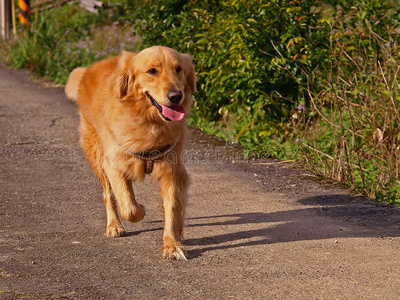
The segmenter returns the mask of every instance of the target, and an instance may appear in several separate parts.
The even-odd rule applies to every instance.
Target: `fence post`
[[[0,0],[0,36],[4,39],[8,39],[10,38],[11,28],[11,1],[9,0]]]
[[[16,13],[15,4],[15,0],[11,0],[11,15],[12,21],[13,35],[15,36],[17,35],[16,22]]]

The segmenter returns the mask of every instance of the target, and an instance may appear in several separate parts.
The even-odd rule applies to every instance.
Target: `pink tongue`
[[[181,105],[176,107],[171,108],[163,105],[161,105],[162,109],[162,114],[166,117],[173,121],[180,121],[184,118],[185,114],[185,110],[184,106]]]

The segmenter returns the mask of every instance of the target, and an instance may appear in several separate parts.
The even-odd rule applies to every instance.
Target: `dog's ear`
[[[187,86],[189,87],[192,92],[197,92],[196,83],[196,77],[194,68],[192,58],[191,56],[187,54],[183,54],[185,67],[187,79],[186,82]]]
[[[124,99],[128,93],[130,86],[132,86],[134,78],[134,76],[132,72],[133,59],[135,55],[135,53],[131,53],[126,51],[123,51],[119,57],[118,62],[117,86],[117,98],[120,100],[124,100]]]

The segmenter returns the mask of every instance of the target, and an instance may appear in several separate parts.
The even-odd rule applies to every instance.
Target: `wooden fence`
[[[31,1],[31,14],[35,14],[34,13],[46,10],[48,10],[55,7],[60,6],[68,2],[72,2],[69,0],[61,0],[57,1],[53,0],[37,0],[35,1]]]

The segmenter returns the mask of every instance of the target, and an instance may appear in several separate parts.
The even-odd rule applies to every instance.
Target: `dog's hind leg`
[[[103,197],[106,209],[107,217],[107,225],[105,235],[109,237],[119,237],[125,235],[126,233],[121,224],[118,215],[116,204],[111,189],[109,181],[102,166],[103,162],[103,152],[100,145],[100,140],[93,127],[83,118],[81,118],[81,124],[80,128],[81,134],[80,143],[91,165],[103,188]]]

